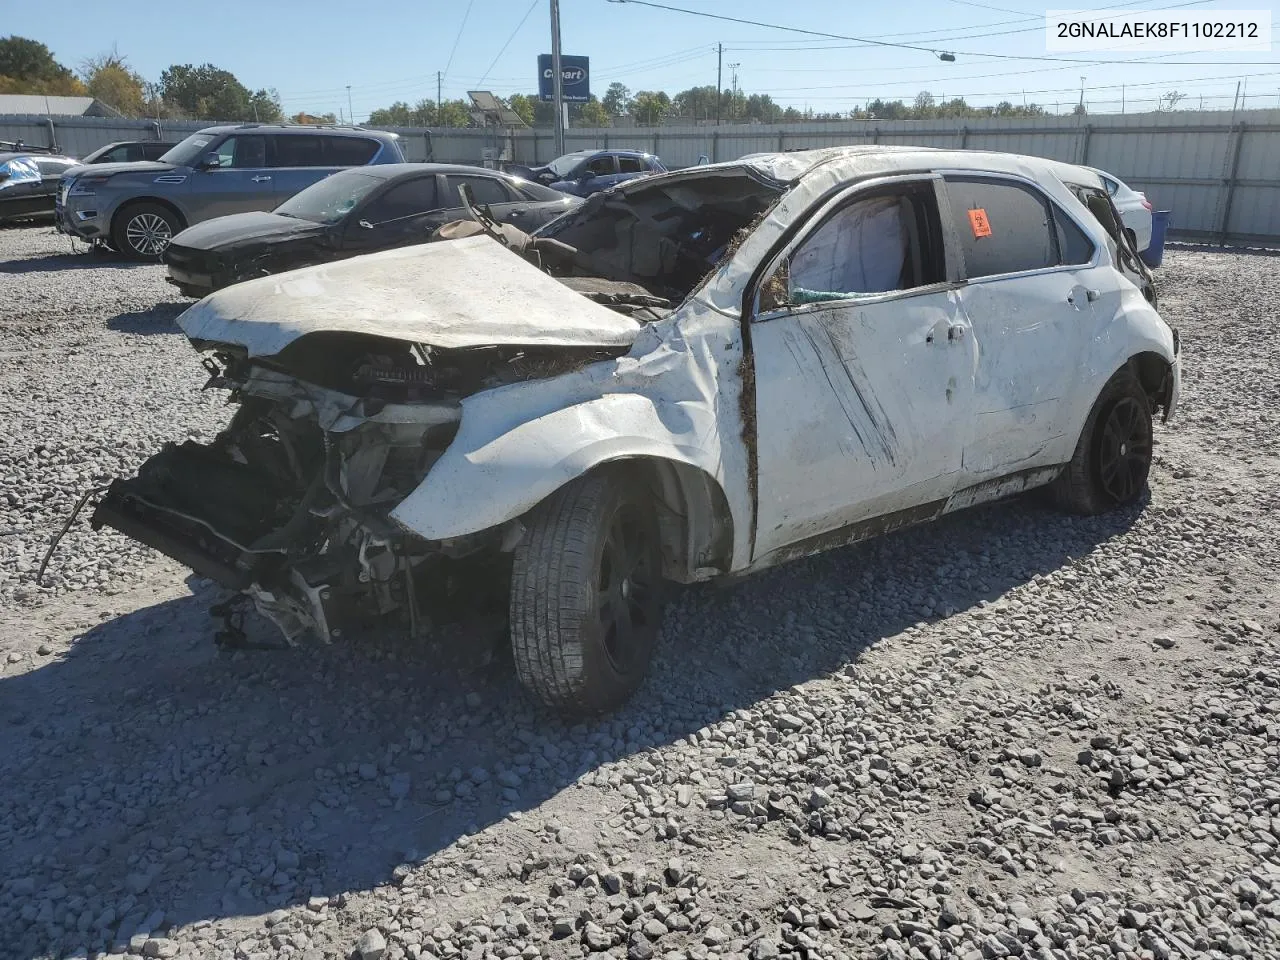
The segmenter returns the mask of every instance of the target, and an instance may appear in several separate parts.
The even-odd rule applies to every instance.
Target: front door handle
[[[954,324],[949,326],[948,331],[948,340],[953,342],[963,340],[965,333],[965,329],[964,325]]]
[[[270,181],[273,178],[270,176],[256,176],[251,179],[253,183]]]

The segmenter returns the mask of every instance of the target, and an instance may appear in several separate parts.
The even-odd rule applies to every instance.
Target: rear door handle
[[[948,331],[948,340],[953,342],[963,340],[965,333],[965,327],[962,325],[954,324],[949,326]]]
[[[252,182],[262,182],[269,181],[273,178],[270,176],[256,176],[251,178]]]

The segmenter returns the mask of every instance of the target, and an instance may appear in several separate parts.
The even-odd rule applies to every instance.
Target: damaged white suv
[[[755,570],[1044,484],[1065,507],[1090,514],[1142,497],[1151,461],[1153,412],[1173,413],[1180,382],[1177,334],[1155,312],[1149,276],[1125,241],[1102,182],[1088,169],[1022,156],[909,148],[855,147],[754,157],[631,182],[592,199],[530,238],[508,227],[250,281],[213,293],[178,321],[239,410],[213,443],[169,445],[105,495],[93,516],[226,585],[293,637],[339,637],[354,627],[425,630],[464,570],[509,581],[509,633],[520,680],[544,703],[575,712],[614,708],[641,683],[660,628],[663,581],[699,582]]]

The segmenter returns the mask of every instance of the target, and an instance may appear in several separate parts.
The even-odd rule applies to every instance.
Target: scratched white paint
[[[737,162],[757,175],[791,186],[729,259],[671,316],[636,333],[629,321],[547,279],[527,279],[515,256],[491,244],[497,275],[520,278],[520,297],[503,297],[469,277],[381,277],[377,308],[361,307],[358,294],[340,289],[332,274],[313,274],[291,287],[282,277],[241,285],[242,297],[209,298],[183,318],[193,339],[231,338],[265,354],[304,331],[351,328],[350,308],[363,329],[444,346],[462,343],[633,343],[628,355],[545,380],[508,385],[466,398],[457,436],[420,485],[391,515],[402,525],[428,539],[447,539],[485,530],[519,517],[565,483],[602,463],[633,457],[664,457],[702,470],[722,488],[734,529],[731,570],[744,570],[808,548],[786,545],[873,516],[950,499],[949,509],[1026,485],[1025,479],[962,494],[970,453],[981,468],[983,455],[1018,463],[1064,463],[1101,384],[1132,355],[1151,350],[1178,369],[1171,332],[1132,283],[1109,265],[1115,252],[1109,239],[1060,180],[1067,173],[1081,183],[1097,176],[1068,165],[1013,155],[866,147],[763,156]],[[759,465],[759,528],[751,542],[755,509],[742,409],[743,301],[755,268],[777,253],[783,233],[839,187],[867,178],[942,169],[1006,172],[1036,181],[1061,205],[1073,212],[1106,255],[1077,279],[1099,292],[1088,312],[1048,318],[991,291],[966,301],[963,286],[875,303],[820,304],[750,320],[756,379],[755,442]],[[1022,400],[1045,402],[1057,401],[1049,422],[1033,418],[1015,449],[997,448],[992,430],[978,429],[978,407],[1020,429]],[[1076,324],[1077,355],[1062,355],[1058,342],[1038,336],[1056,325]],[[421,301],[443,288],[456,313],[447,323]],[[344,275],[366,290],[362,258],[344,262]],[[723,175],[732,163],[676,173],[677,178]],[[1059,295],[1060,280],[1044,281],[1029,300]],[[622,186],[622,195],[648,188],[648,180]],[[944,348],[937,342],[955,328],[963,334]],[[454,241],[414,250],[449,248],[469,241]]]

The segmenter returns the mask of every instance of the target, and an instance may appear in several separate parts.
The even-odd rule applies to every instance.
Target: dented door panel
[[[977,346],[954,290],[944,289],[862,304],[846,302],[825,309],[801,308],[753,324],[756,371],[756,425],[759,447],[759,500],[756,560],[782,547],[873,516],[893,512],[948,495],[954,488],[963,450],[963,428],[971,402]]]
[[[1093,308],[1088,288],[1080,282],[1074,270],[1051,270],[1018,277],[988,278],[971,282],[959,293],[963,309],[973,327],[978,347],[971,435],[964,451],[964,477],[968,484],[1040,463],[1057,463],[1069,458],[1069,448],[1064,455],[1063,403],[1076,388],[1077,368],[1086,332],[1091,328]]]

